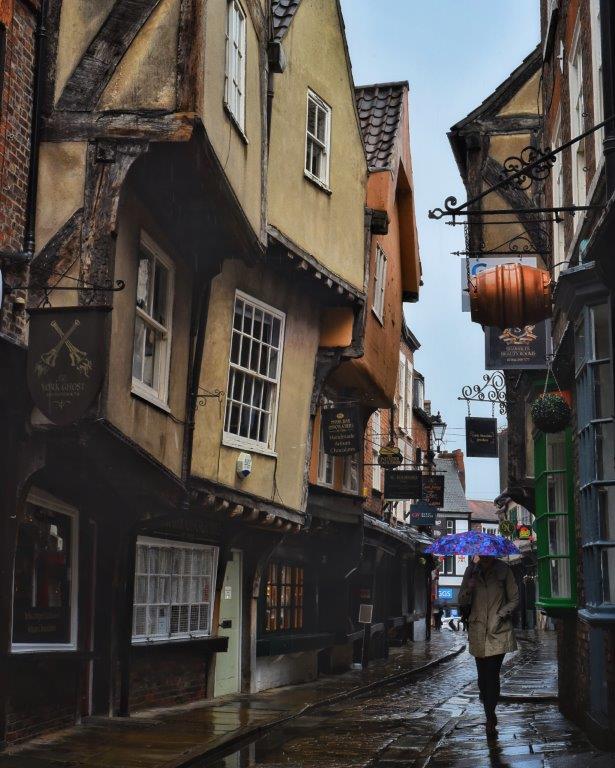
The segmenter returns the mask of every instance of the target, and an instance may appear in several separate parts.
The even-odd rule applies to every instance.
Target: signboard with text
[[[547,358],[550,335],[548,320],[532,325],[527,325],[521,328],[508,328],[503,330],[495,327],[485,327],[485,369],[490,370],[540,369],[547,369]]]
[[[386,499],[397,500],[402,500],[421,499],[422,495],[422,473],[418,470],[407,470],[395,469],[395,470],[385,470],[385,489],[384,494]]]
[[[360,414],[357,406],[342,405],[324,409],[321,414],[324,451],[327,455],[339,456],[355,454],[362,449],[362,432]]]
[[[444,506],[444,495],[445,475],[424,475],[422,479],[422,499],[428,504],[434,507],[440,508]]]
[[[425,501],[420,501],[411,505],[410,513],[411,525],[433,526],[435,523],[438,509]]]
[[[492,418],[466,417],[465,423],[466,427],[466,457],[483,457],[498,458],[497,418]]]

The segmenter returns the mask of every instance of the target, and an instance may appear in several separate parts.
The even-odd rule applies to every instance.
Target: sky
[[[461,313],[460,259],[450,253],[463,249],[463,227],[453,227],[427,218],[429,208],[440,207],[449,194],[462,201],[467,198],[446,135],[449,128],[479,105],[510,73],[539,42],[539,0],[341,0],[353,69],[355,85],[404,80],[409,81],[411,143],[417,222],[424,283],[418,304],[406,304],[406,321],[422,345],[415,357],[415,366],[426,378],[426,397],[447,423],[446,450],[465,449],[465,419],[468,405],[457,400],[463,385],[481,383],[484,372],[484,337],[481,326],[471,323],[469,313]],[[499,493],[498,459],[466,459],[467,498],[493,500]],[[472,404],[471,416],[492,416],[489,405]]]

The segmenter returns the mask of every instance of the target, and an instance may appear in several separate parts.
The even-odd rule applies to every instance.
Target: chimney
[[[464,452],[460,449],[455,449],[452,453],[452,457],[454,458],[459,478],[464,491],[465,493],[466,487],[465,469],[464,458]]]
[[[424,400],[424,411],[429,415],[431,415],[431,401],[429,400]]]

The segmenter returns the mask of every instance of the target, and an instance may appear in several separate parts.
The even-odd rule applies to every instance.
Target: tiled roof
[[[499,520],[497,507],[492,502],[481,500],[468,500],[467,502],[470,509],[472,520],[498,522]]]
[[[273,39],[279,41],[283,39],[302,0],[272,0],[272,11],[273,33]]]
[[[468,514],[470,511],[463,487],[461,483],[454,458],[440,457],[435,457],[436,473],[444,473],[444,505],[438,512],[448,512]]]
[[[408,87],[408,82],[378,84],[355,88],[355,95],[359,117],[368,163],[370,170],[378,170],[385,169],[390,167],[394,145],[402,115],[403,96]]]

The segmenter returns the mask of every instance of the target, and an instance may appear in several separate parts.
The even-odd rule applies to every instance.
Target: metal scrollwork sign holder
[[[499,413],[506,416],[508,403],[506,395],[506,384],[504,376],[501,371],[497,371],[492,374],[485,373],[483,376],[483,384],[466,385],[462,387],[461,395],[456,399],[467,402],[468,412],[468,416],[471,416],[471,402],[477,402],[491,404],[492,408],[492,415],[494,414],[496,405],[499,407]]]

